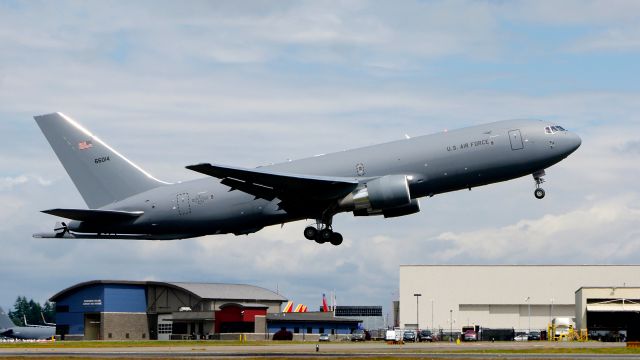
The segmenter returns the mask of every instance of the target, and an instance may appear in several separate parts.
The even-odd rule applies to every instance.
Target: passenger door
[[[517,130],[511,130],[508,132],[511,146],[512,150],[519,150],[524,148],[522,137],[519,129],[515,129]]]

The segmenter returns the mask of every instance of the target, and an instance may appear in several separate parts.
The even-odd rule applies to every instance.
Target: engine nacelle
[[[420,205],[418,199],[411,199],[410,205],[408,205],[380,210],[362,209],[354,210],[353,213],[354,216],[371,216],[382,215],[386,218],[396,217],[408,215],[420,212]]]
[[[411,205],[411,201],[407,177],[403,175],[388,175],[370,181],[365,184],[365,187],[357,190],[348,195],[339,202],[340,208],[355,211],[364,209],[370,212],[381,211],[386,209],[406,207]]]

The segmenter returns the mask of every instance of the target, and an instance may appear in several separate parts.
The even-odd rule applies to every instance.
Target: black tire
[[[545,197],[545,193],[544,189],[540,188],[539,188],[534,191],[534,195],[537,199],[541,199]]]
[[[331,241],[332,238],[334,233],[333,232],[332,230],[328,229],[323,229],[318,233],[318,237],[322,242],[322,243],[326,242]]]
[[[340,245],[343,241],[343,237],[340,233],[334,232],[332,235],[330,242],[332,245],[336,246]]]
[[[316,228],[310,226],[305,228],[303,233],[305,238],[309,240],[315,240],[318,232]]]

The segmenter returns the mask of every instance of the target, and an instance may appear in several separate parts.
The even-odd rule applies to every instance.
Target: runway
[[[0,348],[0,357],[41,357],[45,358],[70,357],[95,358],[164,358],[168,359],[183,358],[362,358],[423,358],[446,359],[491,359],[495,358],[510,359],[593,359],[615,358],[620,359],[640,359],[640,352],[625,349],[625,343],[550,343],[546,342],[524,343],[513,343],[509,342],[499,343],[482,342],[468,344],[432,343],[396,345],[389,345],[379,342],[355,343],[331,343],[327,344],[309,343],[254,345],[221,345],[203,341],[202,345],[143,347],[111,347],[107,346],[96,348],[79,348],[57,347],[55,343],[48,347]],[[318,352],[315,345],[319,345]]]

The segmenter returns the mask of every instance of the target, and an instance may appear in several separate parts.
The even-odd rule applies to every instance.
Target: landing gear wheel
[[[328,229],[322,229],[318,234],[318,239],[323,243],[330,241],[331,241],[332,238],[334,233],[332,230]]]
[[[534,191],[534,195],[537,199],[541,199],[545,197],[545,193],[544,189],[540,188],[538,188]]]
[[[304,229],[304,237],[309,240],[315,240],[317,236],[318,232],[316,228],[309,226]]]
[[[336,246],[340,245],[343,241],[343,237],[340,233],[334,232],[332,235],[330,242],[332,245]]]

